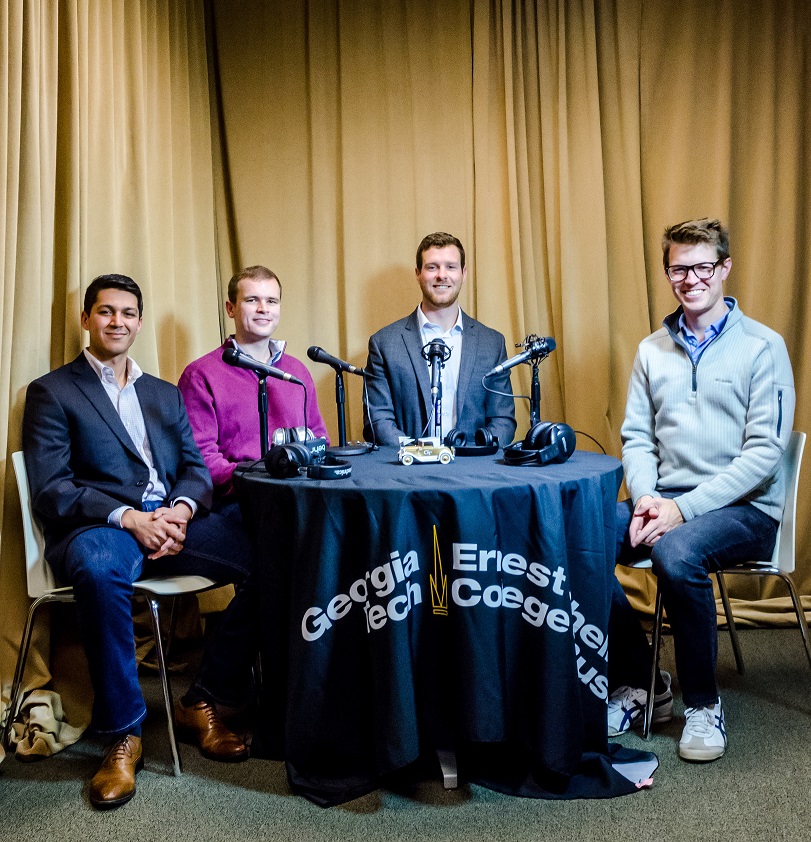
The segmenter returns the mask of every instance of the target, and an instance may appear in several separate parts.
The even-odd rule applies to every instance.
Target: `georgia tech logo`
[[[422,602],[422,590],[416,576],[420,569],[418,556],[416,550],[410,550],[401,558],[399,551],[395,550],[389,554],[389,561],[370,570],[351,584],[347,593],[339,593],[329,601],[325,609],[315,606],[308,608],[302,617],[301,630],[303,639],[309,642],[317,640],[338,621],[347,616],[355,605],[360,606],[364,614],[368,633],[380,630],[387,622],[404,620],[414,607]]]
[[[531,555],[463,542],[452,542],[450,568],[447,574],[443,566],[437,528],[433,525],[433,568],[427,577],[433,615],[447,617],[452,602],[454,617],[469,611],[515,612],[525,623],[542,633],[572,638],[578,679],[602,700],[607,699],[607,634],[601,627],[588,621],[587,615],[573,597],[569,584],[569,570],[561,564],[548,566]],[[301,618],[301,636],[307,643],[319,640],[345,618],[361,613],[367,634],[375,634],[407,619],[423,601],[424,578],[417,549],[391,551],[385,562],[367,571],[349,585],[344,592],[326,598],[324,603],[307,608]]]
[[[433,525],[433,548],[434,558],[433,573],[429,575],[431,597],[433,613],[436,615],[447,616],[448,612],[448,590],[447,586],[448,580],[443,570],[436,525]]]

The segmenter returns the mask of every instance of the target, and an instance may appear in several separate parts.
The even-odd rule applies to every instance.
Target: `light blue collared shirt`
[[[270,356],[268,361],[270,365],[276,365],[286,349],[286,340],[278,340],[270,338],[268,342]],[[238,344],[234,335],[228,337],[233,347],[241,351],[243,350]]]
[[[149,470],[149,478],[141,502],[163,502],[166,498],[167,492],[158,475],[145,426],[143,414],[134,384],[143,373],[134,359],[127,357],[127,381],[123,388],[119,385],[112,367],[108,366],[97,359],[85,347],[83,354],[97,375],[116,412],[119,416],[137,451]],[[124,512],[133,507],[124,505],[111,512],[107,522],[121,528],[121,519]],[[193,517],[197,509],[197,503],[189,498],[179,497],[171,503],[185,502],[191,507]]]
[[[440,325],[430,322],[423,312],[421,306],[417,306],[417,313],[420,329],[421,339],[423,346],[438,338],[442,339],[451,349],[451,353],[442,370],[441,376],[442,394],[442,414],[441,421],[443,437],[456,426],[457,414],[456,401],[462,349],[464,324],[461,308],[459,308],[456,322],[445,332]],[[433,415],[427,433],[431,434],[433,430]]]
[[[682,335],[687,345],[693,365],[697,364],[701,355],[708,345],[722,332],[729,314],[729,311],[712,324],[705,329],[703,341],[699,342],[696,336],[687,327],[683,311],[679,318],[679,327]]]

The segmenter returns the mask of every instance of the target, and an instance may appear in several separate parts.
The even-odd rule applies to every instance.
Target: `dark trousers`
[[[741,561],[766,559],[771,556],[776,538],[777,522],[750,503],[739,503],[707,513],[684,523],[662,536],[653,548],[642,546],[631,549],[628,533],[633,507],[630,499],[617,504],[616,525],[618,562],[650,557],[662,593],[664,605],[673,634],[677,670],[685,707],[703,707],[715,703],[719,695],[716,682],[717,640],[716,607],[710,573]],[[640,688],[648,688],[652,663],[652,651],[645,634],[619,583],[615,577],[609,631],[609,682],[612,690],[622,685]]]
[[[242,525],[237,503],[189,522],[182,552],[153,561],[146,558],[147,550],[128,532],[106,524],[83,531],[71,540],[61,564],[53,566],[56,577],[63,583],[73,585],[78,606],[81,630],[94,692],[92,723],[97,732],[114,735],[127,732],[144,720],[146,709],[137,673],[131,602],[133,582],[144,576],[192,574],[207,576],[222,584],[234,583],[237,593],[226,610],[214,636],[207,645],[193,687],[211,701],[234,705],[241,703],[250,684],[250,670],[257,656],[258,620],[256,589],[249,580],[254,566],[254,551]]]

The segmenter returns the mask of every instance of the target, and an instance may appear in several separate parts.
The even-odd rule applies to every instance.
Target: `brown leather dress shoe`
[[[98,809],[107,809],[121,806],[130,800],[136,792],[135,775],[143,766],[141,737],[127,735],[115,743],[109,750],[99,770],[90,782],[89,801]]]
[[[248,759],[249,751],[243,740],[227,728],[220,719],[214,706],[203,700],[187,708],[180,702],[175,703],[175,718],[177,729],[182,738],[198,745],[202,754],[212,760],[228,762],[238,762]]]

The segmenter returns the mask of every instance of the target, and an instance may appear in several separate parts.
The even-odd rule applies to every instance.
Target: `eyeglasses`
[[[687,277],[690,270],[692,270],[697,280],[708,280],[713,276],[718,265],[724,262],[725,258],[721,258],[714,263],[704,262],[688,266],[682,265],[675,265],[666,267],[666,273],[669,279],[673,283],[679,283],[684,281]]]

